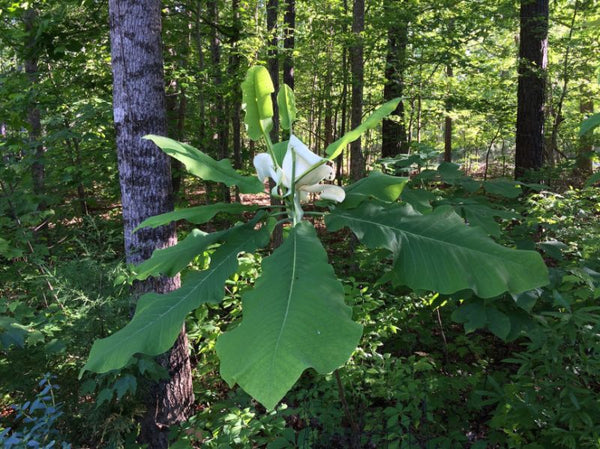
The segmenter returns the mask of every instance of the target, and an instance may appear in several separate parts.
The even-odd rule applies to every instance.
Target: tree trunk
[[[44,210],[46,206],[44,199],[45,175],[44,158],[45,148],[41,142],[41,136],[42,132],[40,111],[37,105],[37,101],[36,86],[39,81],[38,68],[38,57],[36,45],[36,31],[35,27],[38,15],[36,10],[31,7],[24,13],[24,26],[27,37],[25,66],[25,70],[30,86],[30,88],[33,93],[31,102],[28,107],[27,118],[29,126],[29,140],[32,150],[33,161],[31,166],[34,194],[39,197],[40,201],[38,207],[39,210]]]
[[[593,171],[593,164],[592,160],[593,154],[593,137],[591,132],[587,135],[580,137],[579,146],[576,161],[576,169],[578,173],[585,177],[591,175]],[[593,95],[585,95],[580,98],[580,113],[584,115],[584,118],[590,116],[594,111]]]
[[[407,22],[396,17],[398,15],[391,15],[395,19],[389,24],[388,33],[388,45],[386,59],[385,75],[384,100],[389,101],[395,98],[403,96],[404,86],[404,71],[406,67],[406,50],[408,39],[408,26]],[[408,149],[407,134],[404,119],[404,104],[402,99],[392,115],[396,116],[396,120],[384,119],[382,123],[382,157],[393,157],[401,153],[407,153]]]
[[[449,96],[451,92],[448,92],[445,104],[446,111],[444,129],[444,162],[452,162],[452,127],[453,123],[450,113],[452,109],[452,102]],[[449,79],[453,77],[453,69],[451,65],[447,65],[446,69],[446,73]]]
[[[286,0],[286,7],[284,15],[285,30],[284,45],[283,74],[283,83],[287,84],[292,89],[294,89],[294,62],[293,55],[295,44],[295,40],[294,36],[295,30],[295,0]]]
[[[521,0],[520,21],[520,33],[518,77],[518,102],[516,136],[515,179],[525,179],[527,171],[540,169],[543,163],[544,143],[544,111],[548,41],[548,15],[549,11],[548,0]]]
[[[269,43],[267,67],[275,89],[272,95],[273,105],[273,127],[271,133],[271,138],[274,144],[279,141],[279,122],[277,101],[276,100],[279,89],[279,71],[278,46],[277,25],[279,4],[277,0],[268,0],[267,7],[267,31],[269,38]]]
[[[241,64],[238,45],[239,44],[242,28],[240,17],[240,4],[239,0],[232,0],[232,18],[231,55],[229,59],[228,72],[230,79],[237,81],[239,77],[240,66]],[[231,113],[233,146],[233,166],[238,169],[242,168],[241,143],[241,101],[242,95],[239,86],[233,96]]]
[[[134,0],[109,0],[111,50],[113,77],[113,103],[119,173],[123,211],[125,250],[127,263],[136,265],[149,258],[154,250],[177,243],[174,225],[131,232],[141,221],[151,216],[167,212],[173,209],[169,158],[150,141],[141,138],[148,133],[166,135],[166,116],[161,39],[161,3],[157,0],[141,2]],[[191,371],[186,334],[183,329],[173,348],[167,353],[159,358],[159,362],[169,370],[170,378],[151,386],[147,413],[142,421],[140,440],[151,448],[167,448],[169,426],[184,420],[193,402]],[[179,287],[179,277],[173,278],[159,278],[137,284],[135,288],[137,294],[151,290],[161,293],[169,292]]]
[[[351,126],[353,129],[360,125],[362,118],[363,86],[364,82],[363,41],[361,35],[364,29],[364,25],[365,5],[364,0],[354,0],[353,9],[353,22],[352,27],[353,43],[350,49],[350,60],[352,79],[351,121]],[[351,157],[350,166],[350,176],[353,181],[359,180],[365,176],[365,160],[361,147],[361,140],[360,138],[351,143],[350,148]]]

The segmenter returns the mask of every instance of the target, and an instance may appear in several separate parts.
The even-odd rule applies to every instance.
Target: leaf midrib
[[[478,253],[484,256],[503,259],[503,260],[507,260],[502,257],[485,252],[474,248],[458,245],[447,241],[434,239],[434,238],[415,233],[389,225],[382,223],[363,219],[350,215],[338,214],[341,216],[348,219],[366,223],[381,227],[385,227],[398,232],[413,236],[415,238],[419,238],[430,241],[446,245],[447,246],[460,249],[464,249]],[[522,264],[509,260],[510,264],[520,266]],[[510,250],[492,241],[491,243],[496,245],[503,249]]]

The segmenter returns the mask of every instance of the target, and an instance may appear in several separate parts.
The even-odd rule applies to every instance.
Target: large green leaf
[[[326,149],[326,153],[331,161],[335,159],[343,150],[348,144],[358,139],[364,132],[377,126],[381,121],[395,110],[401,98],[398,98],[387,102],[382,105],[370,116],[362,123],[359,126],[347,133],[339,139],[329,145]]]
[[[277,100],[279,111],[281,129],[289,130],[296,119],[297,109],[296,109],[294,93],[292,89],[287,84],[283,84],[280,89],[277,96]]]
[[[172,139],[166,137],[154,135],[148,135],[144,137],[151,140],[167,154],[183,163],[189,173],[205,180],[221,182],[228,186],[237,185],[242,193],[258,193],[264,190],[263,184],[254,176],[243,176],[233,169],[229,160],[225,159],[217,161],[199,150],[187,144],[178,142]]]
[[[150,258],[135,267],[135,279],[142,280],[150,276],[162,274],[171,277],[175,275],[185,268],[190,262],[194,258],[205,250],[211,245],[222,239],[229,230],[212,233],[206,233],[197,229],[193,229],[187,237],[173,246],[162,249],[155,250]]]
[[[247,127],[248,136],[255,141],[262,137],[263,133],[268,134],[274,124],[272,122],[273,110],[271,95],[274,91],[274,87],[269,73],[265,67],[259,66],[253,66],[248,71],[245,79],[241,85],[243,98],[243,102],[242,106],[245,110],[245,116],[244,121]]]
[[[127,326],[108,337],[94,342],[87,362],[82,371],[87,370],[102,373],[123,367],[134,354],[140,353],[153,356],[163,353],[172,346],[180,331],[186,315],[204,303],[220,301],[224,295],[224,286],[226,279],[238,269],[237,255],[243,251],[250,252],[266,245],[269,240],[269,234],[264,227],[257,231],[250,224],[235,228],[228,235],[228,240],[214,252],[209,269],[203,271],[190,273],[185,279],[181,288],[167,294],[148,293],[139,299],[133,319]]]
[[[406,285],[413,289],[431,290],[447,294],[470,288],[480,297],[494,297],[506,291],[514,294],[548,284],[548,272],[539,254],[535,252],[509,249],[494,243],[480,228],[467,226],[461,218],[449,207],[441,207],[426,215],[421,215],[408,205],[390,206],[386,207],[367,201],[355,209],[336,209],[325,218],[329,231],[335,231],[347,225],[366,246],[373,248],[386,248],[396,256],[391,277],[396,284]]]
[[[134,230],[134,232],[144,227],[155,228],[169,223],[173,221],[184,220],[196,224],[202,224],[207,222],[219,213],[237,214],[248,211],[253,211],[257,210],[258,206],[250,205],[245,205],[238,203],[217,203],[213,204],[186,208],[151,217],[145,220],[138,226]]]
[[[600,113],[596,113],[583,121],[580,128],[579,136],[584,136],[592,131],[596,128],[600,126]]]
[[[345,186],[346,196],[344,201],[341,207],[355,207],[362,202],[368,199],[373,198],[386,202],[392,202],[397,200],[408,180],[406,177],[399,177],[387,175],[377,171],[373,171],[366,177],[346,187]]]
[[[305,369],[312,367],[320,373],[330,372],[345,363],[358,343],[362,332],[361,326],[351,320],[351,309],[344,304],[344,290],[327,261],[327,255],[318,238],[312,224],[302,222],[291,230],[289,237],[271,256],[263,260],[262,273],[254,288],[243,296],[243,320],[237,328],[224,334],[218,339],[216,347],[221,363],[221,376],[231,385],[236,383],[266,407],[272,409],[293,385]]]

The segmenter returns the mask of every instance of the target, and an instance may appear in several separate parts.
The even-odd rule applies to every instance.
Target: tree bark
[[[159,0],[109,0],[110,30],[113,79],[113,104],[124,226],[125,253],[127,262],[136,265],[149,258],[154,250],[177,243],[174,225],[131,232],[139,223],[150,216],[173,210],[172,189],[169,158],[150,141],[141,138],[147,134],[166,135],[166,112],[161,37],[161,5]],[[193,395],[187,337],[183,329],[173,348],[167,353],[159,358],[159,362],[169,370],[170,378],[151,386],[147,413],[141,423],[140,441],[153,449],[168,447],[168,427],[185,419],[193,401]],[[135,285],[135,294],[153,290],[160,293],[166,293],[179,287],[179,277],[173,278],[158,278]]]
[[[518,77],[518,102],[516,136],[515,179],[525,179],[529,171],[542,168],[544,149],[544,112],[548,41],[548,19],[549,9],[548,0],[521,0],[520,19],[520,32]]]
[[[361,35],[364,28],[365,5],[364,0],[354,0],[353,7],[353,21],[352,25],[353,43],[350,49],[350,62],[352,78],[351,122],[351,127],[355,128],[360,125],[362,118],[363,88],[364,80],[363,43]],[[359,180],[365,176],[365,159],[361,147],[361,140],[360,138],[351,143],[350,148],[351,159],[350,162],[350,176],[353,181]]]
[[[445,107],[446,111],[444,127],[444,162],[452,162],[452,127],[453,123],[452,118],[450,114],[452,109],[452,102],[450,98],[450,92],[446,93],[448,95],[445,102]],[[449,63],[446,68],[446,73],[449,79],[453,77],[453,68]]]
[[[272,95],[273,107],[273,127],[271,131],[271,138],[274,144],[279,141],[279,122],[277,101],[276,100],[279,89],[279,65],[277,25],[278,18],[279,0],[268,0],[267,7],[267,30],[269,42],[267,67],[273,83],[274,91]]]
[[[38,67],[38,54],[36,46],[36,32],[35,28],[38,15],[36,10],[31,7],[25,11],[24,18],[23,17],[25,31],[27,38],[26,49],[25,70],[30,86],[31,94],[31,102],[28,107],[27,118],[29,126],[29,141],[33,151],[32,156],[33,161],[31,166],[34,194],[39,197],[38,210],[45,210],[46,204],[43,198],[45,187],[45,171],[44,160],[45,148],[41,142],[41,137],[42,131],[40,110],[37,105],[37,95],[36,91],[39,80]]]
[[[295,19],[296,15],[295,10],[295,0],[286,0],[286,7],[284,15],[285,30],[284,43],[283,76],[283,83],[287,84],[292,89],[294,89],[294,63],[293,54],[295,46],[295,39],[294,35],[295,31]]]
[[[231,55],[229,59],[228,72],[231,80],[238,80],[241,62],[238,45],[241,37],[242,26],[240,18],[240,0],[232,0],[232,18]],[[232,102],[231,119],[232,123],[233,153],[233,166],[238,169],[242,168],[241,143],[241,92],[238,87],[234,95]]]
[[[593,138],[590,132],[588,135],[580,137],[578,151],[576,159],[576,171],[583,176],[586,177],[592,174],[593,170],[593,164],[592,160],[593,152]],[[590,116],[594,111],[593,95],[583,95],[580,99],[580,113],[584,115],[584,118]],[[582,85],[582,93],[585,92]]]
[[[406,67],[406,50],[408,39],[408,23],[392,14],[389,15],[394,18],[388,26],[388,43],[386,59],[384,95],[384,100],[389,101],[395,98],[403,96],[404,86],[404,71]],[[382,157],[392,157],[402,153],[408,153],[408,145],[404,114],[404,104],[402,99],[392,114],[397,120],[384,119],[382,123]],[[388,9],[392,5],[388,3]]]

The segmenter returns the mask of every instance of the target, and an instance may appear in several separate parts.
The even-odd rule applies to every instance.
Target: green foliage
[[[138,301],[133,319],[127,326],[109,337],[95,342],[92,348],[87,362],[82,371],[87,370],[101,373],[121,368],[137,353],[157,355],[166,351],[172,346],[180,332],[184,320],[188,313],[206,302],[217,302],[222,299],[224,281],[238,269],[237,255],[243,251],[252,252],[268,243],[268,235],[265,228],[258,232],[254,231],[253,226],[246,225],[231,229],[228,234],[228,239],[213,254],[210,266],[205,271],[193,272],[188,275],[180,289],[166,294],[149,293],[141,297]]]
[[[396,177],[384,174],[378,171],[373,171],[366,177],[346,187],[345,186],[346,198],[340,207],[347,208],[352,208],[358,206],[361,202],[371,199],[377,199],[386,202],[394,202],[399,198],[409,178]]]
[[[332,160],[339,156],[346,146],[357,139],[368,130],[378,126],[381,121],[395,110],[401,99],[394,99],[382,105],[357,127],[346,134],[328,146],[325,151],[331,161]]]
[[[600,125],[600,114],[594,114],[586,119],[582,122],[580,127],[579,136],[584,136],[590,133]]]
[[[247,131],[249,138],[256,141],[265,135],[269,133],[273,126],[272,118],[273,114],[273,108],[271,95],[274,91],[274,87],[270,76],[266,68],[259,66],[254,66],[249,69],[245,79],[241,86],[243,97],[243,102],[242,106],[245,110],[245,116],[244,121],[247,127]]]
[[[287,84],[283,84],[277,95],[277,100],[280,118],[280,124],[282,129],[289,130],[296,119],[297,111],[295,103],[295,99],[293,91]]]
[[[231,167],[230,161],[225,159],[217,161],[204,153],[189,145],[161,136],[150,135],[145,137],[152,141],[167,154],[183,163],[188,172],[204,180],[222,182],[228,186],[234,185],[239,187],[241,192],[246,193],[256,193],[263,190],[263,184],[255,177],[250,177],[242,176]]]
[[[221,375],[231,385],[238,384],[269,409],[273,409],[277,403],[293,385],[304,370],[311,367],[320,373],[328,373],[339,367],[347,360],[357,344],[361,334],[361,327],[352,321],[350,309],[344,304],[343,290],[327,260],[327,256],[312,226],[303,222],[296,226],[282,245],[263,261],[263,273],[253,290],[244,296],[244,318],[239,326],[219,338],[216,349],[221,361]]]
[[[470,228],[448,207],[436,208],[431,214],[421,215],[408,205],[383,206],[374,202],[364,202],[355,209],[333,211],[326,219],[328,229],[332,232],[348,226],[364,244],[371,248],[385,248],[394,254],[394,265],[388,276],[397,285],[406,285],[413,289],[433,290],[442,293],[451,293],[470,288],[480,297],[493,297],[505,292],[518,293],[544,285],[548,283],[547,270],[539,254],[528,251],[518,251],[502,247],[491,240],[478,228]]]

